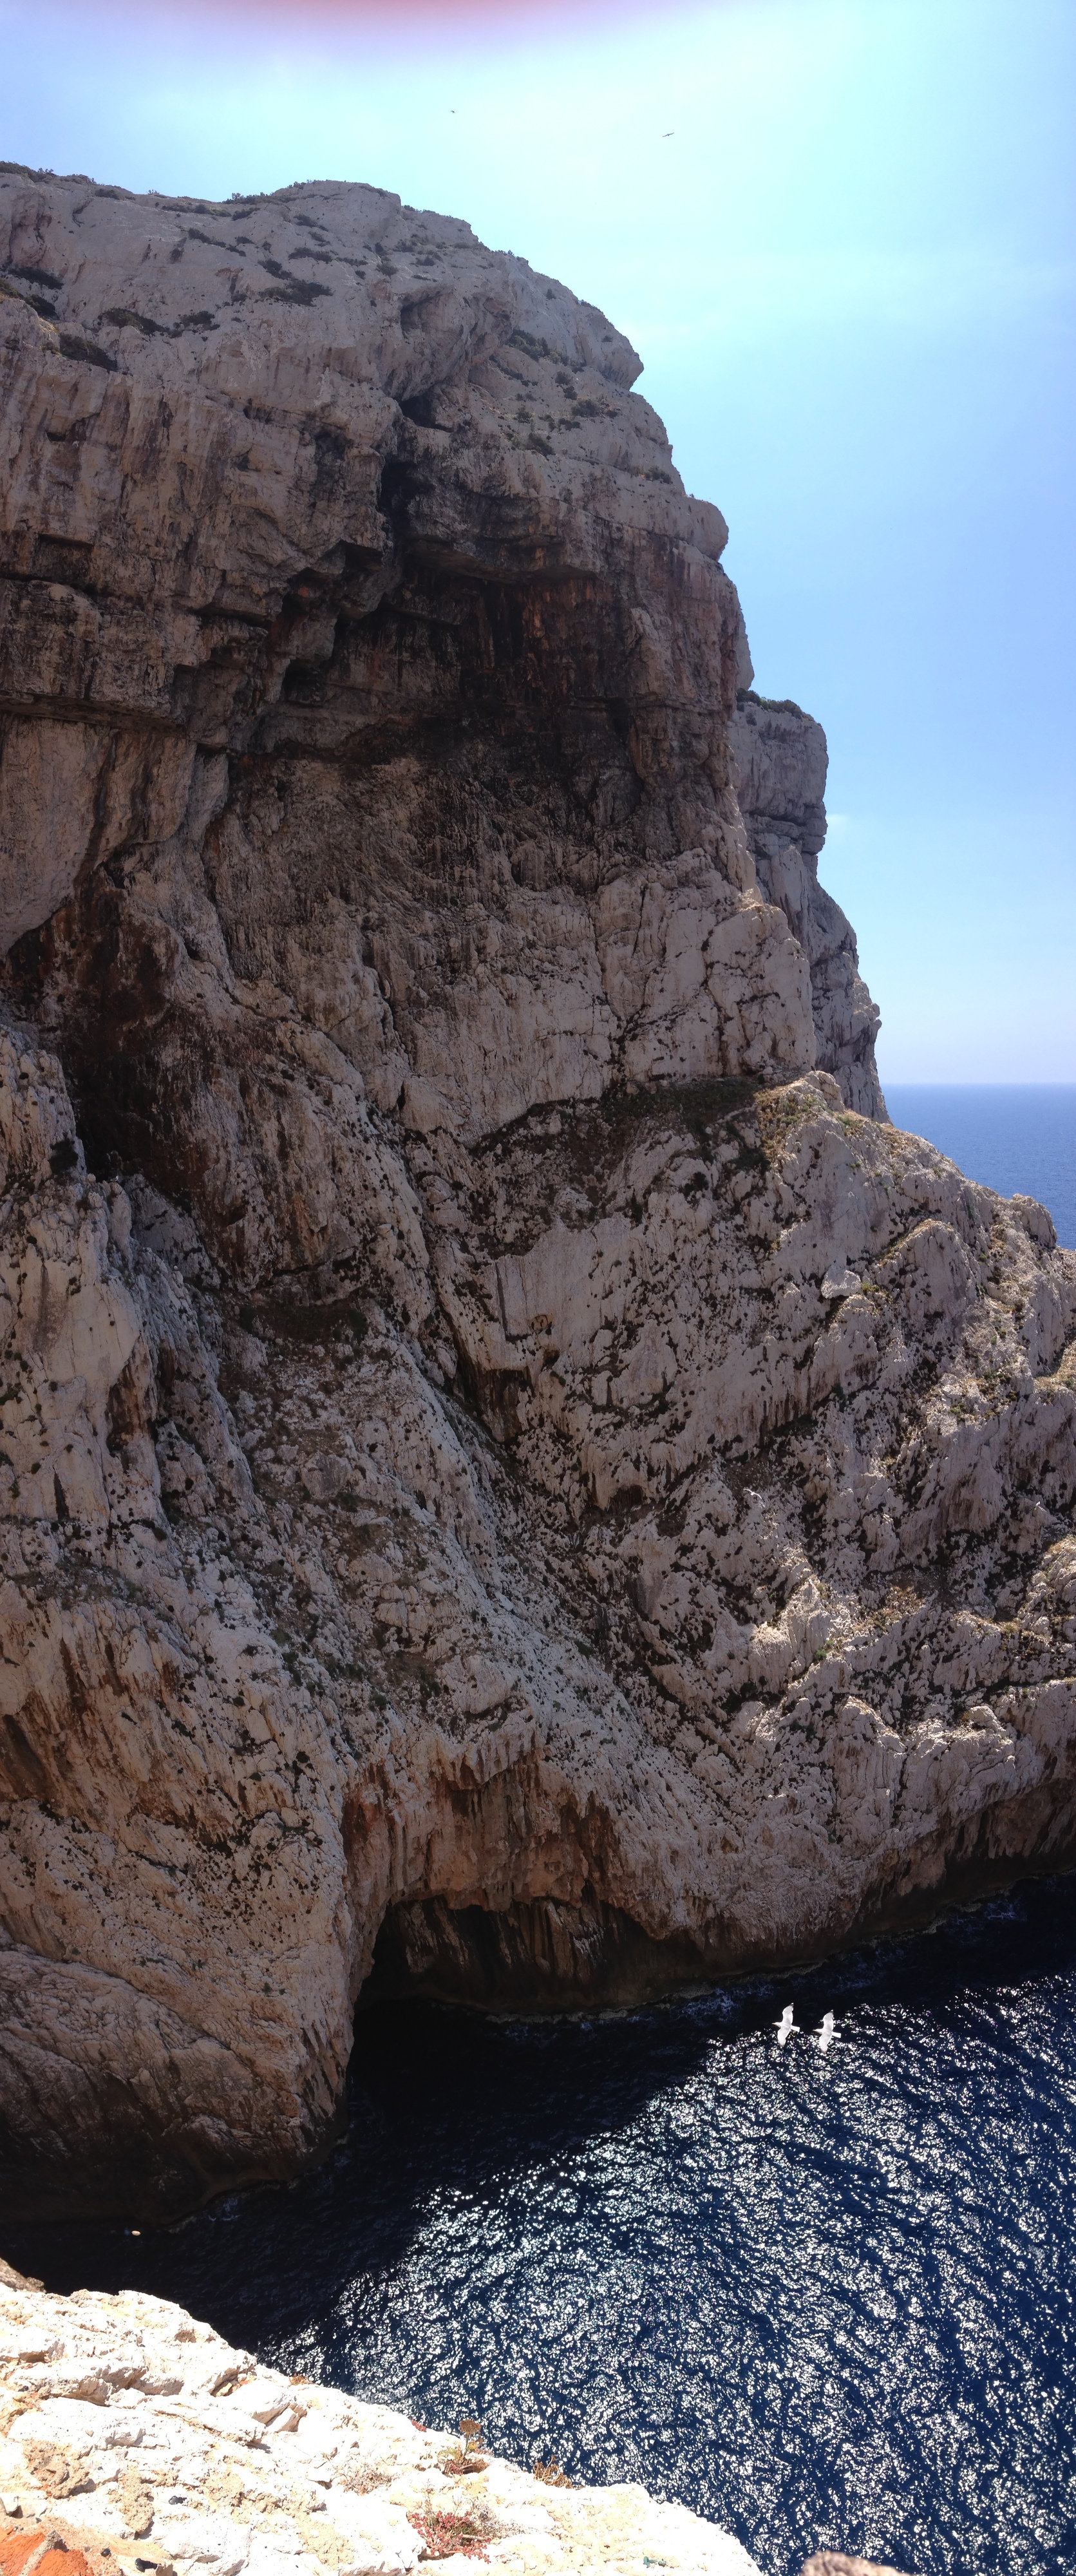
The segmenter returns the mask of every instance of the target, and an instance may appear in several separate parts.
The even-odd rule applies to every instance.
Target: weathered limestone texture
[[[628,345],[593,308],[449,222],[362,187],[315,185],[219,206],[153,198],[0,170],[3,1044],[0,1067],[2,2180],[13,2208],[174,2212],[238,2180],[292,2174],[334,2137],[359,1992],[411,1990],[532,2009],[633,1999],[734,1968],[800,1959],[1076,1850],[1076,1264],[1032,1201],[1002,1201],[884,1118],[852,932],[817,884],[825,742],[808,717],[756,698],[718,512],[685,496]]]
[[[418,2427],[400,2413],[262,2366],[172,2304],[141,2293],[50,2295],[29,2287],[0,2286],[0,2565],[7,2576],[219,2576],[324,2576],[401,2576],[436,2559],[449,2576],[467,2576],[476,2558],[513,2576],[640,2576],[655,2563],[686,2576],[760,2576],[755,2562],[734,2538],[680,2506],[654,2500],[638,2484],[579,2489],[537,2477],[447,2433]]]
[[[767,701],[746,688],[740,691],[730,727],[738,800],[750,837],[759,886],[768,901],[781,907],[809,963],[817,1064],[835,1075],[848,1106],[872,1118],[886,1115],[873,1056],[880,1015],[859,973],[855,934],[842,910],[818,883],[817,860],[825,838],[826,740],[821,726],[790,701]]]

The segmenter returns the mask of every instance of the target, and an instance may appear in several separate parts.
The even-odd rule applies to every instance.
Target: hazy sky
[[[724,510],[761,691],[799,699],[829,734],[831,828],[821,872],[856,922],[864,971],[883,1009],[882,1074],[893,1079],[1076,1079],[1074,360],[1076,13],[1072,0],[726,0],[663,6],[363,0],[142,0],[0,0],[3,156],[146,189],[223,195],[323,176],[374,181],[416,205],[467,217],[482,238],[562,277],[630,334],[646,361],[641,387],[665,417],[685,481]]]

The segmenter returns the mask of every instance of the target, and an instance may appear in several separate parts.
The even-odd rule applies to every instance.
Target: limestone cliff
[[[653,2499],[637,2484],[576,2488],[547,2461],[535,2475],[484,2452],[477,2441],[416,2425],[404,2414],[265,2367],[172,2304],[144,2294],[49,2296],[0,2264],[0,2567],[6,2576],[283,2576],[405,2576],[435,2560],[452,2576],[470,2576],[475,2559],[516,2576],[594,2576],[612,2564],[621,2576],[640,2576],[656,2564],[686,2576],[760,2576],[755,2562],[732,2536],[678,2505]]]
[[[685,496],[625,340],[563,288],[376,190],[323,185],[218,206],[153,198],[0,170],[1,890],[6,925],[2,1086],[2,2037],[5,2186],[19,2207],[175,2209],[243,2177],[289,2174],[333,2137],[358,1995],[404,1987],[530,2007],[654,1994],[680,1979],[815,1952],[1076,1843],[1076,1267],[1033,1202],[1002,1202],[884,1119],[852,932],[817,884],[825,742],[807,717],[756,698],[718,512]]]
[[[824,799],[828,752],[822,727],[791,702],[762,700],[754,690],[742,689],[729,727],[738,803],[749,832],[760,891],[783,911],[809,965],[817,1066],[835,1074],[848,1107],[870,1117],[886,1115],[873,1057],[880,1016],[860,975],[855,935],[846,915],[818,882],[817,861],[826,833]]]

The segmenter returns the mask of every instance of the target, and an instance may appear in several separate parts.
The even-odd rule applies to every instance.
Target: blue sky
[[[631,334],[646,361],[641,387],[665,417],[684,479],[725,511],[760,689],[810,706],[831,740],[831,831],[821,870],[857,924],[864,970],[883,1010],[882,1076],[895,1080],[1076,1080],[1074,361],[1076,13],[1069,0],[715,0],[707,6],[440,5],[434,0],[309,0],[298,10],[247,0],[184,0],[183,7],[0,0],[4,156],[144,188],[224,194],[329,174],[395,188],[408,202],[466,216],[481,236],[564,278]]]

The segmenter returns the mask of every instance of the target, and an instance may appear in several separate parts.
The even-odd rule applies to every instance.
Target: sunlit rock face
[[[3,1594],[2,2079],[7,2187],[19,2207],[176,2210],[242,2178],[291,2174],[335,2135],[357,1996],[407,1990],[532,2009],[639,1998],[687,1979],[811,1953],[1073,1849],[1076,1805],[1075,1266],[1032,1201],[1002,1202],[885,1120],[851,929],[817,884],[826,748],[810,718],[756,698],[718,512],[685,496],[628,345],[593,308],[449,222],[362,187],[312,186],[212,207],[7,171],[0,174],[3,513],[0,824],[6,1030],[0,1067]]]
[[[164,2565],[176,2576],[228,2576],[244,2565],[291,2576],[410,2576],[433,2559],[449,2563],[449,2576],[461,2576],[475,2556],[515,2576],[522,2565],[537,2576],[584,2576],[611,2561],[628,2576],[662,2564],[692,2576],[761,2576],[756,2562],[733,2536],[679,2505],[651,2497],[637,2483],[575,2488],[553,2462],[538,2463],[537,2474],[483,2450],[473,2418],[467,2436],[418,2424],[402,2413],[260,2364],[172,2303],[143,2293],[50,2295],[0,2261],[0,2551],[6,2576],[100,2576]]]

